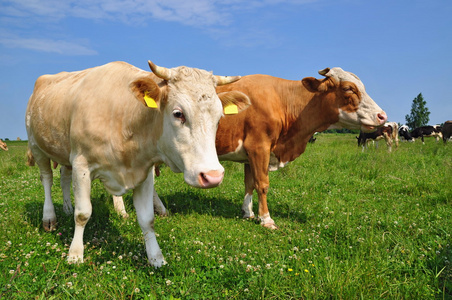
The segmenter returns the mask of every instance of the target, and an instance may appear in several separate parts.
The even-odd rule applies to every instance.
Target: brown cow
[[[337,128],[360,129],[368,132],[385,123],[387,117],[385,113],[368,95],[363,84],[357,76],[340,68],[328,68],[318,72],[327,78],[321,79],[307,77],[300,81],[292,81],[265,75],[255,75],[245,76],[239,81],[227,86],[217,88],[217,93],[233,90],[242,91],[250,97],[252,105],[247,110],[236,115],[228,115],[221,119],[216,138],[216,147],[220,160],[227,160],[245,163],[245,196],[242,208],[245,218],[254,217],[252,206],[253,189],[257,191],[259,199],[259,217],[263,226],[271,228],[277,228],[270,216],[267,204],[267,194],[269,186],[269,179],[268,172],[279,169],[295,159],[304,152],[309,139],[315,132],[323,131],[329,128]]]
[[[8,149],[7,145],[4,141],[0,139],[0,149],[5,150],[3,151],[8,151]]]

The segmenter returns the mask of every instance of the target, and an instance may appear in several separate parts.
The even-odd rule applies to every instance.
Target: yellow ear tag
[[[149,96],[148,92],[145,92],[145,94],[144,99],[147,106],[151,108],[158,108],[158,106],[156,102],[153,98]]]
[[[224,114],[238,114],[238,109],[237,105],[233,104],[229,104],[224,107]]]

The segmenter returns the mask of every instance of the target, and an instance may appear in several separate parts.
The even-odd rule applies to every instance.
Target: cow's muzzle
[[[200,185],[201,188],[211,188],[216,187],[222,182],[224,175],[224,171],[212,170],[206,173],[202,172],[198,175],[198,181]]]

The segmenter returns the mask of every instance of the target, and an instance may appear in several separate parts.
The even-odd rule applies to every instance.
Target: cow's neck
[[[289,93],[281,91],[280,95],[282,95],[281,99],[286,118],[284,121],[283,131],[279,139],[273,152],[280,162],[286,163],[295,159],[303,153],[310,138],[314,133],[326,130],[329,126],[337,121],[335,121],[328,102],[327,97],[320,97],[314,93],[309,92],[299,80],[289,89],[285,89]]]

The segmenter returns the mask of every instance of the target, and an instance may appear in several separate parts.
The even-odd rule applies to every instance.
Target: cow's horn
[[[330,70],[330,68],[326,68],[317,72],[319,73],[319,74],[323,76],[327,76],[326,75]]]
[[[172,76],[171,75],[171,70],[163,67],[158,66],[153,63],[149,60],[148,61],[149,66],[154,74],[159,77],[165,80],[170,80]]]
[[[221,76],[215,75],[215,76],[217,83],[218,87],[219,86],[231,83],[236,81],[240,79],[242,77],[240,76]]]

